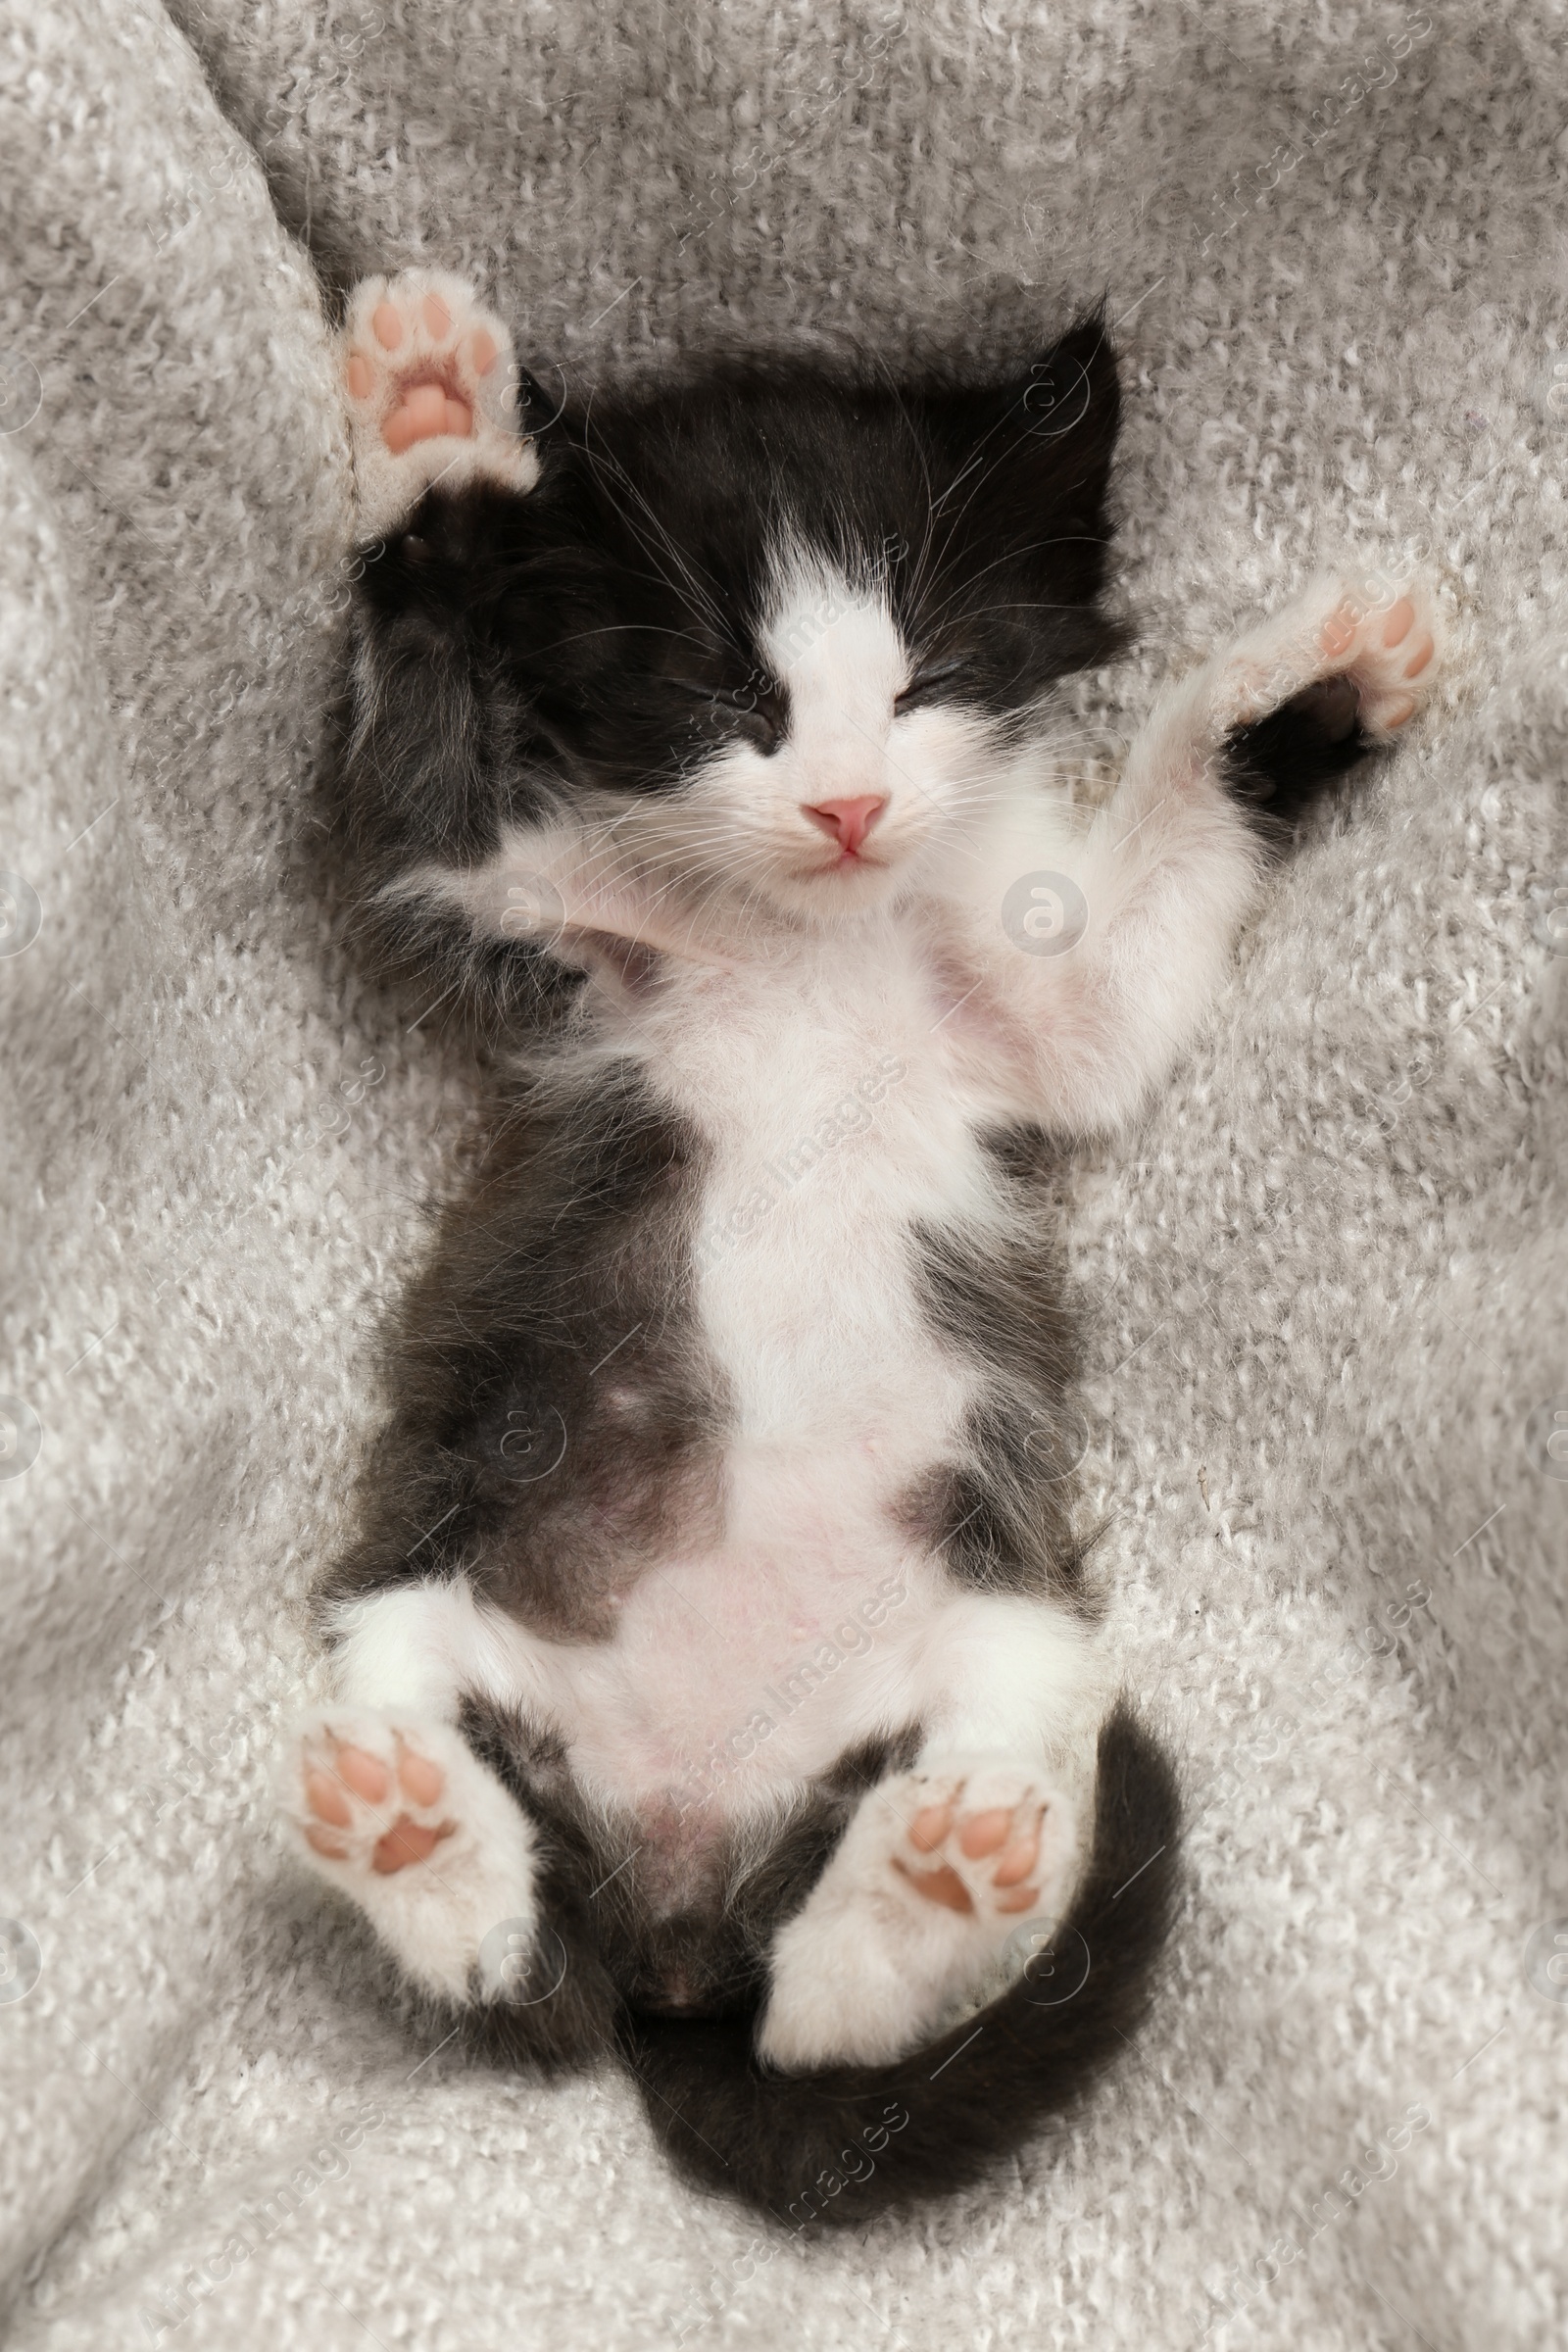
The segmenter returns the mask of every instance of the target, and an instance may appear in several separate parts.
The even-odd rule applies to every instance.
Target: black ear
[[[1055,640],[1048,666],[1058,672],[1109,658],[1117,634],[1097,614],[1110,549],[1107,490],[1122,404],[1115,360],[1102,310],[1077,319],[1026,371],[969,390],[942,390],[926,409],[949,479],[933,501],[933,519],[944,519],[943,565],[954,610],[970,602],[995,622],[1032,629],[1040,640]]]
[[[1105,515],[1109,472],[1120,417],[1120,393],[1114,354],[1102,309],[1081,318],[1025,371],[988,386],[941,393],[929,404],[932,422],[957,473],[946,504],[966,507],[976,542],[988,540],[994,553],[1023,554],[1050,541],[1054,570],[1082,571],[1081,590],[1091,596],[1098,592],[1108,531]]]
[[[1088,497],[1097,513],[1102,508],[1111,458],[1120,422],[1120,389],[1115,358],[1102,308],[1076,321],[1042,358],[1036,361],[1018,389],[1017,404],[1026,433],[1036,445],[1061,444],[1071,451],[1074,467],[1082,473]]]

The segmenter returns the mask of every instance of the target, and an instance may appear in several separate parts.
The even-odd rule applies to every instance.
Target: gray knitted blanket
[[[1568,2341],[1563,2229],[1568,2034],[1568,1577],[1564,521],[1568,433],[1563,19],[1545,0],[1510,9],[1128,0],[717,0],[676,10],[612,0],[9,0],[1,13],[0,1038],[5,1055],[0,1525],[7,1659],[0,2015],[9,2339],[19,2347],[500,2348],[1085,2346],[1111,2352],[1544,2347]],[[305,1608],[375,1411],[374,1344],[471,1133],[477,1076],[447,1038],[400,1025],[345,960],[320,879],[314,783],[347,594],[351,481],[327,341],[334,293],[359,273],[418,259],[470,272],[514,320],[525,360],[582,382],[715,343],[1016,354],[1104,291],[1129,397],[1117,496],[1137,657],[1082,688],[1085,737],[1102,771],[1162,676],[1347,555],[1436,576],[1458,646],[1447,693],[1348,813],[1325,813],[1247,936],[1223,1013],[1132,1148],[1076,1162],[1065,1199],[1074,1271],[1094,1305],[1086,1457],[1127,1677],[1180,1755],[1190,1811],[1184,1908],[1152,2026],[1089,2112],[993,2187],[906,2224],[788,2240],[668,2177],[624,2082],[498,2080],[412,2032],[361,1929],[293,1879],[269,1825],[278,1732],[320,1682]]]

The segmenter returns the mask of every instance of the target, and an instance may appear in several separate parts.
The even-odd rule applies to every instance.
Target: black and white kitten
[[[1431,598],[1326,582],[1163,694],[1103,808],[1078,817],[1062,785],[1056,681],[1117,650],[1102,606],[1118,384],[1100,323],[1081,323],[1025,376],[964,390],[797,367],[716,367],[659,394],[559,413],[512,364],[508,333],[453,276],[414,271],[356,291],[341,346],[368,556],[358,600],[341,812],[364,921],[386,965],[486,1025],[505,1076],[478,1175],[401,1314],[391,1415],[365,1482],[359,1536],[324,1595],[340,1700],[306,1723],[287,1766],[287,1808],[304,1856],[362,1908],[409,1977],[511,2057],[554,2067],[620,2053],[667,2148],[697,2177],[787,2215],[850,2221],[973,2178],[1077,2094],[1136,2023],[1171,1905],[1177,1812],[1171,1770],[1116,1693],[1085,1586],[1072,1496],[1071,1338],[1049,1236],[1050,1144],[1124,1128],[1170,1070],[1219,988],[1269,848],[1316,789],[1410,719],[1439,670]]]

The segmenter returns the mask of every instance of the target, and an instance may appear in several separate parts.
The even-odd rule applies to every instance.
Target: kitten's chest
[[[915,1460],[950,1431],[971,1384],[966,1362],[933,1324],[927,1257],[935,1236],[956,1227],[979,1233],[998,1221],[998,1193],[974,1113],[943,1054],[944,1000],[916,948],[892,929],[868,942],[820,948],[795,964],[748,972],[692,991],[652,1068],[655,1081],[704,1138],[704,1165],[692,1240],[694,1308],[703,1346],[723,1372],[734,1403],[738,1446],[803,1441]]]

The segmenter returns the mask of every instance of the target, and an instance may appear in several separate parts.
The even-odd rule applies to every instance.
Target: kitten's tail
[[[791,2076],[762,2069],[753,2049],[755,2016],[680,2021],[641,2015],[625,2019],[621,2038],[657,2134],[687,2176],[769,2211],[789,2230],[861,2225],[878,2214],[971,2182],[1017,2150],[1048,2119],[1072,2106],[1105,2065],[1125,2048],[1148,2004],[1152,1967],[1168,1932],[1174,1901],[1180,1808],[1172,1770],[1152,1738],[1123,1706],[1106,1721],[1100,1736],[1095,1840],[1070,1916],[1051,1947],[1004,1994],[923,2049],[885,2066],[838,2066]]]

